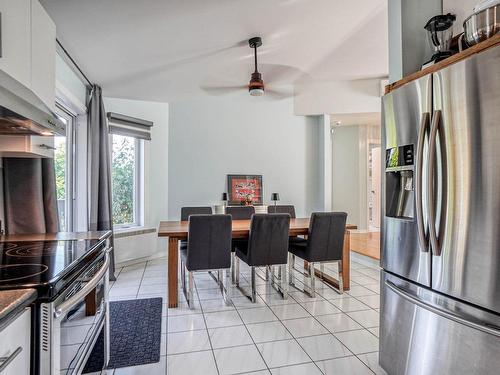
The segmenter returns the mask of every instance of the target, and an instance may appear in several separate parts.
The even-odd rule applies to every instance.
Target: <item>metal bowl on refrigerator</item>
[[[464,32],[464,38],[468,46],[470,47],[491,37],[500,32],[500,4],[496,4],[471,15],[463,22]]]

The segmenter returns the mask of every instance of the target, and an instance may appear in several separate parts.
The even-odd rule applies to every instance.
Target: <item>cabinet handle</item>
[[[0,373],[4,371],[13,360],[22,352],[23,349],[20,345],[10,356],[6,357],[0,357]]]
[[[43,148],[49,150],[56,150],[56,148],[52,146],[45,144],[41,144],[37,147]]]

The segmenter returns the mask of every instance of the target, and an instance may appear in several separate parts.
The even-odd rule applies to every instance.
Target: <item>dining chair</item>
[[[337,262],[338,266],[339,280],[339,293],[343,294],[342,267],[342,258],[347,214],[343,212],[330,212],[328,213],[312,213],[310,221],[309,232],[307,239],[300,239],[290,243],[289,250],[289,285],[294,286],[294,265],[296,256],[308,262],[308,271],[306,275],[310,281],[310,285],[303,290],[311,297],[315,297],[315,264],[319,263],[321,271],[324,272],[324,263]]]
[[[190,215],[201,214],[212,214],[212,208],[210,207],[204,206],[200,206],[198,207],[182,207],[181,210],[181,221],[188,221]],[[181,240],[180,243],[181,247],[186,246],[187,242],[186,240]]]
[[[288,246],[288,240],[290,224],[290,214],[285,214],[277,213],[275,214],[256,214],[252,216],[247,247],[237,245],[235,267],[236,279],[235,284],[239,288],[239,260],[244,261],[251,269],[251,295],[249,296],[240,288],[244,294],[255,304],[256,298],[255,268],[263,266],[271,266],[273,270],[275,265],[282,267],[281,273],[284,277],[280,281],[280,285],[276,287],[285,300],[288,294],[288,286],[286,282],[286,269]],[[271,285],[275,284],[274,272],[271,272]]]
[[[181,210],[181,221],[187,221],[190,215],[197,214],[212,214],[212,207],[202,206],[200,207],[182,207]]]
[[[226,214],[227,214],[231,215],[233,220],[247,220],[251,219],[252,215],[255,214],[255,208],[252,206],[230,206],[226,207]]]
[[[228,206],[225,213],[231,215],[233,220],[250,220],[253,214],[255,214],[255,210],[254,206]],[[234,274],[235,266],[235,252],[237,245],[241,248],[246,248],[248,244],[248,239],[233,239],[232,243],[231,264],[231,278],[233,283],[235,283],[235,272]]]
[[[211,215],[198,214],[189,216],[188,239],[187,243],[181,246],[181,274],[183,291],[190,308],[193,308],[193,272],[200,271],[208,271],[218,284],[226,304],[230,304],[230,299],[227,295],[227,276],[231,263],[231,216],[223,214]],[[186,269],[188,272],[188,288],[186,288]],[[217,279],[213,276],[212,271],[217,271]]]
[[[296,219],[295,207],[292,205],[271,205],[267,207],[267,212],[270,213],[288,213],[292,219]]]

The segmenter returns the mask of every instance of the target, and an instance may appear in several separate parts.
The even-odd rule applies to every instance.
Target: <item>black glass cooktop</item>
[[[58,241],[36,241],[6,242],[0,243],[0,289],[27,288],[35,287],[44,295],[53,295],[64,286],[65,282],[71,280],[76,273],[87,265],[98,256],[105,241],[93,240],[60,240]]]

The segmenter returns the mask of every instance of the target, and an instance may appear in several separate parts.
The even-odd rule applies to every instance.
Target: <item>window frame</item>
[[[56,115],[62,118],[66,121],[65,127],[66,137],[66,152],[65,191],[65,232],[70,232],[74,230],[76,214],[76,198],[77,194],[75,180],[76,182],[76,169],[77,142],[76,131],[77,115],[61,102],[56,99],[55,108]]]
[[[109,133],[109,141],[111,157],[111,176],[112,178],[113,158],[112,154],[113,146],[113,136],[118,135],[125,137],[132,138],[134,141],[134,180],[133,195],[134,199],[133,206],[133,222],[116,224],[113,221],[113,230],[117,230],[117,231],[135,228],[143,226],[143,212],[144,198],[143,189],[144,175],[143,160],[144,156],[143,149],[143,141],[144,140],[129,136],[124,136],[119,134]],[[112,222],[113,220],[113,211],[112,213]]]

